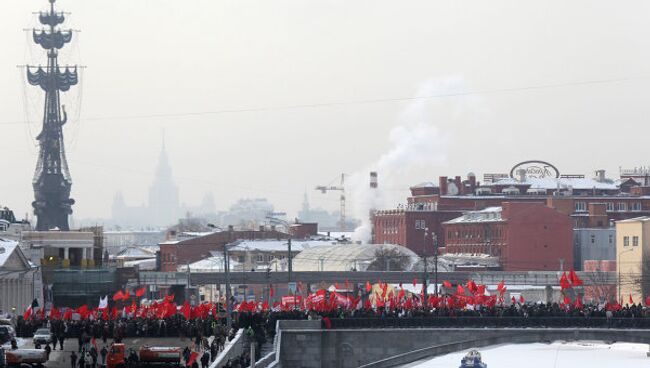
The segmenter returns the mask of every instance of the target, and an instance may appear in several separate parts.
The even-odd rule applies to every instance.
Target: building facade
[[[563,213],[539,203],[531,202],[505,202],[499,207],[491,207],[478,211],[470,211],[459,217],[443,223],[444,243],[443,252],[447,254],[485,254],[499,258],[502,271],[546,271],[561,270],[573,264],[571,219]]]
[[[630,296],[635,303],[643,302],[646,297],[650,296],[650,263],[650,215],[616,222],[616,247],[617,269],[619,276],[618,289],[619,299],[622,304],[628,303]]]
[[[36,267],[32,267],[16,241],[9,241],[0,239],[0,313],[21,313],[31,304],[32,300],[37,299],[40,305],[43,305],[43,297],[41,285],[41,277],[40,270]]]

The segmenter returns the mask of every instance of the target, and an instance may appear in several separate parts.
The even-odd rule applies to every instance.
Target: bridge
[[[583,340],[613,342],[650,343],[650,322],[645,322],[645,328],[625,328],[625,322],[619,325],[617,320],[595,319],[594,325],[603,325],[599,327],[558,327],[484,327],[400,327],[378,324],[376,328],[352,328],[341,320],[333,320],[333,329],[321,329],[321,321],[278,321],[274,350],[257,363],[256,367],[272,367],[339,368],[356,367],[375,368],[396,367],[413,362],[467,349],[503,344],[549,343],[555,341],[576,341]],[[578,322],[579,317],[570,319]],[[604,327],[609,323],[613,328]]]
[[[506,285],[558,286],[562,272],[535,271],[525,272],[512,272],[486,271],[478,272],[456,271],[454,272],[438,272],[438,279],[439,283],[446,279],[452,283],[465,283],[471,279],[478,283],[495,285],[504,280]],[[328,271],[324,272],[314,271],[306,272],[292,272],[291,278],[292,282],[301,282],[305,284],[313,284],[323,282],[331,283],[348,281],[352,284],[360,284],[369,281],[374,283],[380,280],[384,282],[410,284],[415,278],[421,283],[425,273],[421,271],[370,271],[360,272],[350,271],[344,272]],[[140,283],[150,285],[187,285],[189,276],[189,284],[194,285],[225,284],[226,280],[225,272],[194,272],[190,273],[178,272],[140,272]],[[230,272],[230,283],[235,284],[269,284],[286,283],[289,279],[288,272],[255,272],[251,271],[239,272]],[[615,284],[617,279],[616,272],[576,272],[586,285]],[[428,272],[428,282],[433,282],[433,272]]]

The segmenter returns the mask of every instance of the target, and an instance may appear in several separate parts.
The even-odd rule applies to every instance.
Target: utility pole
[[[231,299],[230,280],[229,263],[228,246],[231,244],[225,244],[224,247],[224,267],[226,282],[225,286],[226,290],[226,302],[227,324],[227,328],[229,332],[232,325],[232,310]]]
[[[423,245],[424,267],[423,288],[423,306],[427,307],[427,283],[428,273],[427,264],[426,245],[426,241],[428,233],[429,228],[425,228],[424,230]]]
[[[434,250],[434,272],[435,292],[435,296],[438,297],[438,241],[437,236],[434,232],[433,234]]]

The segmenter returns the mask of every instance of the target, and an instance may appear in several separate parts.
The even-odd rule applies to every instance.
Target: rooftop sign
[[[512,167],[510,173],[510,177],[515,179],[515,176],[519,170],[526,170],[526,177],[535,178],[559,178],[560,176],[559,170],[554,166],[548,162],[537,160],[530,160],[528,161],[521,162]]]

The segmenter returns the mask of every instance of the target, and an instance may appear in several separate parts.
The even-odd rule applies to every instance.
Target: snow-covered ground
[[[478,349],[481,353],[483,361],[490,368],[515,367],[538,368],[576,368],[580,367],[597,368],[630,367],[650,367],[650,357],[645,356],[648,351],[648,344],[615,343],[610,345],[600,342],[588,342],[557,342],[550,344],[537,344],[503,345]],[[405,366],[412,368],[444,368],[459,367],[461,359],[468,351],[464,351],[443,356],[427,361],[422,361]]]

